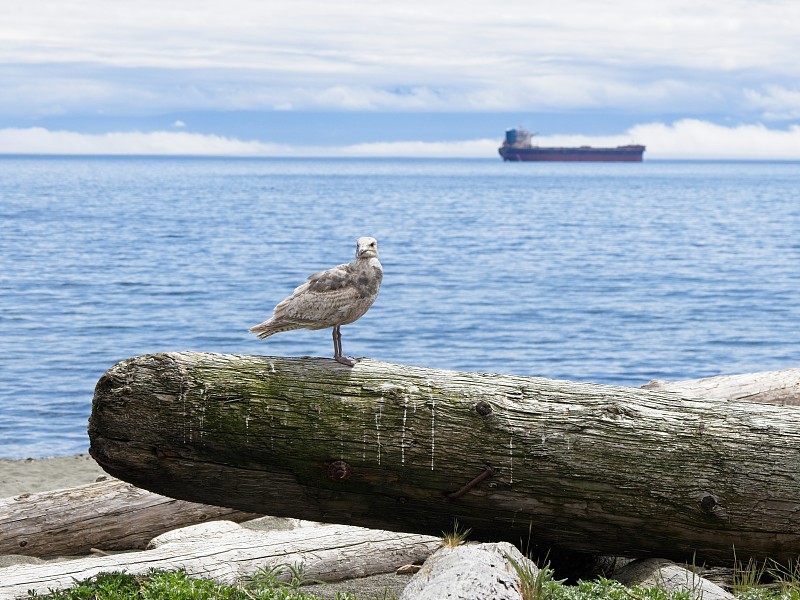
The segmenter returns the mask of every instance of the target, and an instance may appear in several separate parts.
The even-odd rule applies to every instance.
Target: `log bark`
[[[643,389],[678,392],[682,394],[720,400],[753,402],[789,406],[800,406],[800,368],[784,370],[712,377],[680,381],[670,381],[654,380],[643,386]]]
[[[302,566],[306,578],[328,581],[388,572],[405,563],[425,560],[439,544],[440,539],[427,536],[377,531],[338,525],[302,527],[289,531],[251,531],[227,520],[199,525],[182,530],[185,535],[173,535],[146,551],[33,565],[16,565],[0,569],[0,598],[24,597],[30,589],[42,594],[51,589],[65,589],[73,586],[77,582],[102,573],[118,571],[133,574],[147,574],[152,569],[175,570],[184,569],[191,577],[206,578],[225,584],[238,584],[264,567]]]
[[[712,564],[732,564],[734,545],[738,560],[773,558],[785,561],[800,554],[800,409],[740,402],[722,402],[667,392],[526,377],[469,373],[402,366],[364,360],[351,369],[324,359],[169,353],[132,358],[112,367],[97,384],[90,423],[91,455],[110,474],[167,496],[273,515],[435,535],[452,528],[454,518],[472,530],[471,539],[536,545],[579,552],[642,557],[651,556]]]
[[[258,514],[241,512],[234,509],[176,500],[143,490],[118,480],[110,480],[72,488],[0,499],[0,554],[14,554],[43,557],[87,554],[93,549],[116,551],[120,550],[143,549],[156,536],[169,530],[209,520],[225,519],[237,522],[257,518]]]

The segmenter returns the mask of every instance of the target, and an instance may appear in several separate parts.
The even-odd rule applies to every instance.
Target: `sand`
[[[0,498],[4,498],[89,484],[107,475],[87,453],[81,455],[44,459],[32,459],[14,460],[0,459]],[[329,584],[320,584],[302,588],[323,598],[335,598],[337,592],[351,592],[366,600],[399,597],[410,576],[390,573]],[[0,556],[0,568],[20,562],[42,562],[29,557]]]
[[[88,454],[46,459],[34,459],[12,460],[0,459],[0,498],[15,496],[25,493],[34,493],[78,486],[95,482],[98,477],[106,476],[104,472]]]

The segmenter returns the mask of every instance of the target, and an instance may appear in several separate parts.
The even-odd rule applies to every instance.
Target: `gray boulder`
[[[509,557],[521,565],[534,576],[538,571],[537,567],[521,554],[517,548],[506,542],[493,543],[467,544],[452,548],[442,547],[426,560],[421,570],[413,576],[401,595],[399,600],[484,600],[488,598],[495,600],[521,600],[521,583],[517,571],[511,563]]]
[[[734,596],[719,586],[688,569],[668,560],[652,558],[635,560],[615,572],[614,578],[628,587],[656,587],[670,591],[680,591],[689,592],[692,598],[699,600],[732,600]]]

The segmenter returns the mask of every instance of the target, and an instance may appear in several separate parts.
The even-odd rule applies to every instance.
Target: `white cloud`
[[[186,127],[186,123],[181,120],[177,120],[173,122],[172,127],[175,128],[184,128]]]
[[[765,119],[800,119],[800,89],[788,89],[782,86],[776,85],[767,85],[762,92],[754,90],[745,90],[745,98],[754,106],[763,111]]]
[[[488,139],[451,142],[383,142],[358,144],[343,147],[337,150],[340,155],[358,157],[414,157],[437,158],[476,158],[497,156],[498,141]]]
[[[761,124],[747,124],[728,127],[693,119],[684,119],[671,124],[655,123],[637,125],[629,130],[629,136],[647,144],[654,156],[668,158],[714,158],[743,159],[753,158],[768,159],[800,159],[800,126],[794,125],[785,130],[770,129]]]
[[[280,145],[241,140],[219,136],[166,131],[152,132],[115,132],[100,134],[89,134],[67,131],[51,131],[41,127],[28,128],[12,128],[0,129],[0,153],[5,154],[126,155],[132,154],[147,155],[202,155],[247,156],[278,155],[287,150]]]
[[[124,155],[128,154],[222,156],[279,156],[431,157],[496,158],[499,139],[430,142],[415,141],[366,143],[343,146],[295,146],[183,132],[165,131],[147,133],[123,132],[100,134],[87,134],[65,131],[51,131],[41,128],[0,128],[0,154],[64,154],[75,155],[98,154]],[[640,124],[617,136],[550,135],[535,138],[540,146],[615,146],[635,142],[647,145],[646,159],[669,159],[688,158],[711,159],[785,159],[800,160],[800,125],[784,130],[770,129],[760,124],[742,125],[727,127],[705,121],[685,119],[671,124],[657,123]]]
[[[724,4],[686,0],[664,0],[646,5],[634,0],[608,0],[600,10],[594,0],[565,0],[542,9],[528,0],[474,1],[467,8],[458,0],[408,0],[402,3],[377,3],[364,0],[308,1],[278,0],[256,4],[248,0],[175,0],[167,5],[157,0],[140,0],[135,6],[122,4],[111,11],[103,0],[91,0],[70,4],[34,0],[24,3],[6,3],[0,10],[0,38],[12,42],[0,47],[0,59],[19,57],[27,61],[92,62],[122,66],[183,68],[187,67],[260,68],[266,63],[286,71],[322,73],[332,70],[342,74],[355,69],[442,71],[467,68],[484,71],[525,56],[539,61],[576,57],[581,60],[709,67],[727,69],[796,64],[790,48],[796,48],[800,7],[792,0],[727,0]]]
[[[167,4],[154,0],[140,0],[135,7],[123,3],[111,10],[103,0],[87,0],[74,4],[33,0],[0,4],[0,66],[5,92],[0,90],[0,110],[34,111],[115,108],[139,111],[259,109],[438,110],[533,110],[550,106],[631,108],[655,112],[695,106],[695,112],[741,105],[759,108],[759,101],[747,102],[743,91],[781,85],[787,89],[800,75],[800,3],[790,0],[728,0],[724,3],[669,0],[644,4],[635,0],[607,0],[600,9],[594,0],[563,0],[544,9],[529,0],[474,1],[466,8],[459,0],[384,2],[357,0],[323,1],[177,0]]]
[[[536,137],[537,143],[542,146],[577,146],[581,145],[614,146],[635,143],[647,145],[645,158],[664,159],[775,159],[800,160],[800,126],[795,125],[785,130],[770,129],[761,124],[745,124],[728,127],[697,119],[683,119],[670,124],[656,122],[636,125],[621,135],[600,137],[596,136],[565,135]]]

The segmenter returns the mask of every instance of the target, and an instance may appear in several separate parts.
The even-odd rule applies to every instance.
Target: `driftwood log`
[[[74,586],[75,582],[103,573],[117,571],[133,574],[147,574],[151,569],[184,570],[191,576],[210,579],[227,584],[243,583],[260,569],[267,567],[281,568],[284,573],[290,572],[287,566],[302,566],[305,578],[332,581],[392,571],[400,565],[425,560],[439,545],[440,539],[426,536],[370,530],[340,525],[324,525],[298,528],[287,531],[252,531],[227,520],[193,526],[165,534],[164,539],[156,538],[150,550],[34,565],[23,564],[0,568],[0,599],[24,597],[30,589],[42,594],[51,589],[62,589]]]
[[[255,518],[259,515],[216,506],[210,506],[172,499],[138,488],[119,480],[109,480],[72,488],[34,494],[25,494],[0,500],[0,554],[14,554],[41,557],[87,554],[93,549],[108,551],[143,549],[155,537],[171,529],[211,520],[224,519],[237,522]]]
[[[670,391],[709,399],[752,402],[790,406],[800,406],[800,368],[784,370],[712,377],[680,381],[669,381],[655,380],[641,387],[651,390]]]
[[[166,496],[272,515],[436,535],[452,529],[454,519],[472,530],[471,539],[549,546],[570,551],[731,564],[735,548],[737,560],[772,558],[786,561],[800,554],[800,408],[710,400],[677,393],[515,376],[468,373],[401,366],[364,360],[351,369],[324,359],[279,358],[172,352],[128,359],[111,368],[97,383],[90,423],[91,455],[112,475]]]

